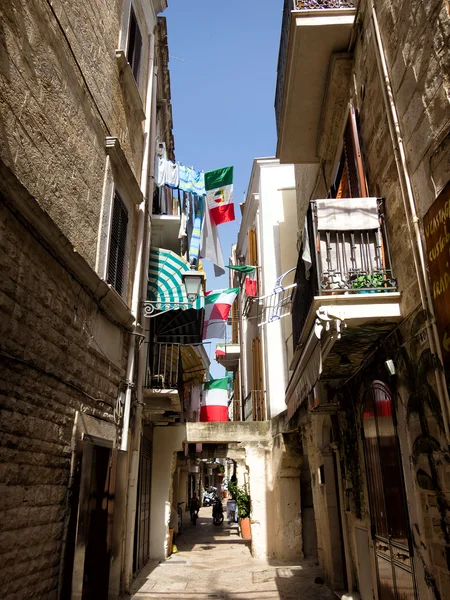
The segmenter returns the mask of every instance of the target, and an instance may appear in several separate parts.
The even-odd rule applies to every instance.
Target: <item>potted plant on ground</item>
[[[251,510],[251,499],[244,487],[238,485],[234,482],[230,481],[229,488],[230,491],[234,500],[236,500],[238,512],[241,535],[243,539],[250,540],[251,538],[250,516]]]

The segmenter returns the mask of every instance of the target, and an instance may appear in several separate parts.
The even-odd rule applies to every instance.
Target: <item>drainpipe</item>
[[[380,32],[376,10],[374,5],[372,1],[368,5],[370,13],[376,51],[376,55],[390,132],[396,163],[412,249],[418,281],[422,307],[432,317],[427,322],[428,337],[431,352],[438,357],[442,366],[443,360],[437,328],[431,291],[427,275],[425,256],[416,206],[415,199],[408,167],[405,148],[401,133],[401,129],[386,58],[386,54]],[[442,369],[435,368],[436,385],[443,418],[445,432],[447,443],[450,443],[450,436],[448,419],[450,414],[450,401],[444,374]]]
[[[153,187],[149,185],[149,173],[154,176],[154,156],[156,115],[156,67],[154,67],[154,34],[149,35],[149,73],[146,100],[146,119],[144,133],[144,151],[141,178],[141,188],[144,198],[139,208],[139,217],[137,239],[137,250],[136,265],[132,301],[132,309],[136,319],[135,331],[141,333],[142,328],[138,321],[141,315],[140,306],[140,299],[145,296],[143,292],[147,285],[146,272],[149,258],[150,236],[150,228],[148,224],[148,215],[151,211],[152,193],[149,197],[149,187],[151,192]],[[124,588],[128,592],[132,577],[134,537],[139,465],[140,437],[142,418],[142,398],[143,376],[145,369],[145,353],[146,345],[141,343],[138,352],[138,361],[136,379],[137,404],[130,448],[129,474],[127,500],[127,515],[124,564]],[[131,408],[131,386],[129,383],[126,394],[121,450],[128,451],[128,432]],[[131,339],[128,358],[127,382],[131,382],[134,373],[135,351],[135,340]]]

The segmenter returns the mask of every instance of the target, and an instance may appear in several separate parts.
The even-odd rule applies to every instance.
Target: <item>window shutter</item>
[[[249,265],[254,266],[258,266],[257,245],[256,230],[257,229],[253,228],[248,230],[247,234],[248,236],[248,249]]]
[[[232,314],[232,343],[236,344],[239,343],[239,314],[238,303],[236,300],[232,305],[231,316]]]
[[[128,214],[123,202],[116,191],[114,197],[113,210],[111,224],[110,249],[109,253],[108,274],[108,283],[114,287],[119,294],[122,294],[123,288],[123,281],[125,260],[126,242],[127,227],[128,221]]]
[[[133,9],[131,7],[130,15],[130,19],[128,43],[127,60],[130,65],[137,84],[139,83],[139,72],[141,55],[142,41],[142,36],[140,32],[136,17]]]
[[[347,172],[351,197],[368,197],[363,166],[357,126],[356,113],[352,105],[344,134],[344,146],[343,151],[345,158],[345,165]]]
[[[343,139],[343,149],[341,159],[340,166],[334,188],[335,194],[331,191],[331,195],[337,198],[348,198],[367,197],[368,195],[359,141],[356,112],[352,105],[345,129]]]

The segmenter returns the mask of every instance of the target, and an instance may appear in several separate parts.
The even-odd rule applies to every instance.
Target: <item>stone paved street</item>
[[[211,508],[202,508],[196,527],[190,525],[188,512],[184,514],[183,530],[177,541],[178,552],[162,563],[151,563],[141,572],[134,585],[132,600],[205,600],[209,599],[222,600],[286,600],[294,599],[317,600],[330,600],[334,597],[325,585],[314,583],[315,578],[322,575],[320,569],[314,562],[300,560],[298,565],[292,565],[276,563],[270,564],[255,560],[251,556],[248,543],[241,539],[238,533],[237,525],[229,526],[226,520],[221,527],[212,525]]]

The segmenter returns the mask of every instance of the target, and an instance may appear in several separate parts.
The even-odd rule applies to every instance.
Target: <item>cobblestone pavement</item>
[[[271,564],[255,560],[251,556],[248,543],[241,539],[236,525],[229,526],[226,521],[220,526],[213,526],[210,508],[201,508],[196,527],[190,524],[188,512],[184,514],[182,533],[176,541],[178,552],[159,564],[152,560],[140,573],[133,587],[132,600],[289,600],[293,599],[316,600],[332,600],[333,596],[325,585],[314,583],[315,578],[322,575],[320,569],[314,562],[302,561],[295,565],[275,563]]]

